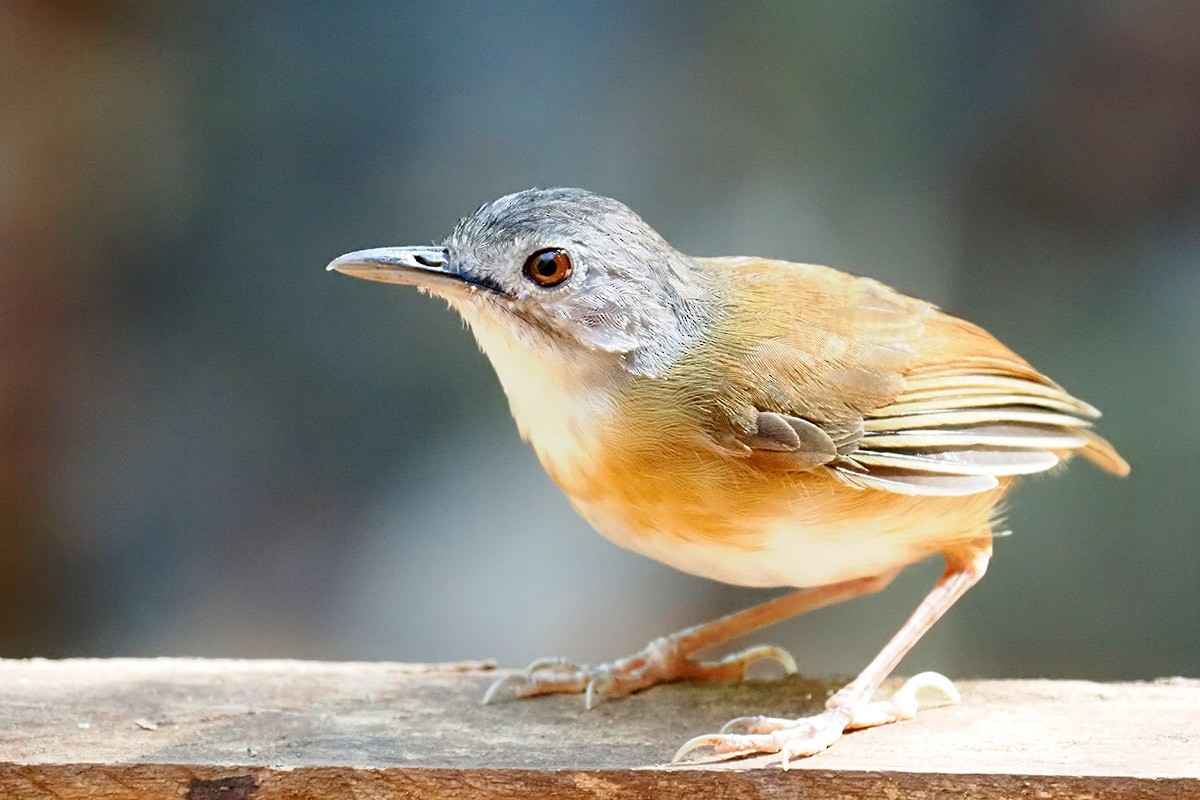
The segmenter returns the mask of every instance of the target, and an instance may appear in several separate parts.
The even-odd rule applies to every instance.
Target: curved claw
[[[777,662],[783,669],[786,675],[793,675],[798,671],[797,664],[789,652],[779,647],[770,645],[762,645],[745,649],[726,656],[715,663],[722,665],[737,663],[741,665],[743,672],[752,664],[761,661],[771,660]]]
[[[736,758],[759,753],[768,753],[779,752],[780,742],[776,737],[769,735],[736,735],[706,734],[692,738],[676,751],[671,763],[676,763],[691,751],[704,747],[712,747],[715,755]]]
[[[755,716],[744,716],[731,719],[723,725],[718,731],[718,735],[746,733],[750,732],[759,717]]]
[[[924,689],[932,689],[941,694],[948,704],[956,704],[961,702],[961,696],[953,682],[940,673],[930,671],[917,674],[909,678],[890,700],[898,705],[911,703],[915,714],[917,706],[916,695]]]
[[[526,676],[531,676],[536,672],[545,670],[557,673],[562,672],[576,672],[581,671],[581,667],[577,664],[563,657],[545,657],[537,659],[529,664],[526,668],[524,672]]]
[[[492,703],[500,697],[502,693],[511,690],[515,686],[522,686],[529,683],[529,679],[525,674],[515,673],[499,679],[491,684],[487,690],[482,700],[482,704],[486,705]],[[508,699],[512,699],[520,696],[519,691],[514,691]]]
[[[611,674],[601,674],[593,677],[588,681],[584,695],[585,710],[592,710],[595,706],[598,699],[602,700],[613,684],[613,679]]]
[[[719,735],[734,734],[758,734],[769,733],[779,730],[795,727],[799,724],[798,720],[761,716],[757,715],[734,718],[723,725],[718,732]]]
[[[673,756],[670,763],[678,763],[687,755],[691,752],[699,748],[711,746],[715,749],[725,738],[720,734],[705,734],[694,737],[683,744],[676,752]]]

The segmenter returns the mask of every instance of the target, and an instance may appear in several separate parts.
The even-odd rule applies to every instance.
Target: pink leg
[[[795,720],[763,717],[739,718],[728,723],[721,733],[698,736],[683,745],[674,758],[678,760],[694,749],[709,746],[719,755],[740,756],[756,753],[780,753],[785,766],[790,758],[812,755],[830,746],[845,730],[870,727],[909,718],[917,712],[915,693],[926,686],[938,688],[955,700],[957,694],[948,680],[933,672],[913,677],[888,701],[872,702],[871,697],[908,651],[957,600],[984,575],[991,551],[990,542],[947,554],[947,569],[935,586],[897,633],[856,679],[837,692],[826,704],[826,711],[813,717]]]
[[[791,655],[776,647],[753,647],[715,662],[697,662],[690,657],[704,647],[721,643],[762,627],[823,607],[881,590],[893,579],[894,573],[796,591],[755,606],[656,640],[635,655],[601,665],[577,665],[561,659],[542,659],[534,662],[524,672],[502,678],[490,687],[484,698],[485,704],[503,696],[524,697],[555,693],[583,693],[589,709],[598,697],[609,698],[622,697],[657,684],[678,680],[731,680],[743,678],[747,664],[764,659],[776,659],[790,674],[796,670]]]

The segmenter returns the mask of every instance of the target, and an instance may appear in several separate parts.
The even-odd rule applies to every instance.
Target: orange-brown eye
[[[538,251],[529,256],[524,265],[524,275],[540,286],[547,288],[556,286],[562,283],[572,274],[572,263],[569,255],[564,249],[552,248]]]

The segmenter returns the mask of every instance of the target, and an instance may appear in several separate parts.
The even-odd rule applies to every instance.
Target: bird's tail
[[[1122,477],[1128,475],[1130,471],[1130,466],[1117,452],[1113,445],[1103,438],[1090,431],[1085,431],[1084,436],[1088,439],[1087,444],[1078,451],[1091,462],[1103,470]]]

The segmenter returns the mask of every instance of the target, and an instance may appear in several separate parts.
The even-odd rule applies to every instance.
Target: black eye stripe
[[[486,276],[464,275],[463,279],[465,283],[485,289],[498,294],[508,296],[508,292],[498,283],[492,279]]]

